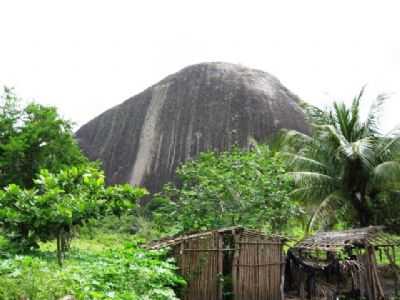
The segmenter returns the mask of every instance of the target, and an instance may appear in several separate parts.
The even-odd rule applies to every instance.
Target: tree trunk
[[[363,211],[359,211],[359,217],[360,225],[363,227],[369,226],[370,225],[370,221],[369,212],[366,210],[361,210]]]
[[[62,267],[63,262],[62,245],[62,234],[60,231],[57,235],[57,258],[59,266]]]
[[[353,195],[352,199],[353,199],[352,203],[357,212],[359,221],[361,227],[365,227],[371,225],[371,213],[368,207],[367,203],[367,199],[363,195],[360,197],[355,196],[357,195]]]

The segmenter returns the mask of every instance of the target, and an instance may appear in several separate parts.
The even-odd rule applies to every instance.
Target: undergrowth
[[[172,287],[184,284],[183,280],[176,275],[174,263],[161,252],[145,250],[138,246],[137,237],[124,233],[100,233],[98,231],[91,237],[84,233],[81,237],[74,240],[72,246],[65,259],[64,266],[59,268],[54,251],[54,243],[42,244],[40,250],[22,255],[14,253],[8,248],[5,240],[0,237],[0,246],[3,250],[0,254],[0,299],[9,300],[25,299],[34,300],[58,299],[66,295],[71,295],[80,300],[105,299],[134,300],[138,299],[171,300],[177,299]]]

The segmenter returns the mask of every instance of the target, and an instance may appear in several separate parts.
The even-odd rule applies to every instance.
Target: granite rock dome
[[[234,144],[245,148],[251,139],[262,141],[283,128],[294,129],[307,133],[308,126],[299,104],[299,99],[280,83],[278,79],[265,72],[227,63],[203,63],[187,67],[166,78],[137,95],[106,111],[80,128],[76,134],[80,146],[90,159],[102,161],[106,172],[107,182],[111,184],[128,182],[134,185],[143,185],[153,192],[158,191],[164,183],[173,180],[175,171],[178,165],[203,151],[210,150],[220,151],[230,149]]]

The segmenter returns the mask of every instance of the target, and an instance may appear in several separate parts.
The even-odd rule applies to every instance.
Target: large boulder
[[[103,113],[83,126],[77,131],[76,136],[81,147],[90,159],[103,161],[108,183],[129,183],[133,185],[143,185],[153,192],[159,191],[163,184],[174,179],[175,169],[183,162],[198,155],[201,151],[214,150],[220,151],[229,149],[236,145],[243,147],[249,146],[249,140],[263,141],[282,128],[295,129],[304,133],[308,133],[308,126],[299,104],[299,99],[280,83],[278,79],[265,72],[227,63],[203,63],[188,67],[168,77],[137,95]]]

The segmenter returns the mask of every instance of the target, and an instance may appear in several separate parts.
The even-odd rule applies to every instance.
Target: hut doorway
[[[281,237],[267,235],[263,233],[238,227],[234,227],[182,236],[161,240],[150,246],[155,249],[170,247],[172,256],[175,257],[180,274],[187,280],[187,287],[181,291],[181,299],[188,300],[259,300],[270,299],[279,300],[283,299],[283,280],[284,266],[283,245],[285,240]]]

